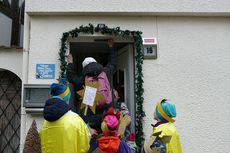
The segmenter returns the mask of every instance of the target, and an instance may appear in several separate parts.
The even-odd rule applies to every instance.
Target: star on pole
[[[77,94],[80,95],[81,98],[80,98],[82,101],[80,108],[81,109],[85,108],[85,112],[84,114],[86,117],[88,106],[91,109],[94,114],[95,114],[96,106],[98,102],[104,99],[104,98],[101,94],[100,96],[99,86],[99,82],[98,82],[94,84],[91,84],[86,78],[85,85],[84,87],[83,85],[83,89],[79,91],[77,91]],[[84,100],[83,102],[84,98],[84,97],[86,89],[87,86],[92,88],[96,88],[96,94],[94,99],[93,106],[92,106],[85,104]],[[92,96],[94,96],[93,94]]]

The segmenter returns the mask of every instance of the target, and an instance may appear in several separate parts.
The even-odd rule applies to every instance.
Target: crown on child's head
[[[101,126],[103,134],[106,136],[117,136],[119,131],[118,130],[118,126],[120,121],[119,120],[121,115],[120,111],[115,112],[114,108],[109,108],[107,112],[105,113],[104,113],[102,122]]]
[[[104,112],[103,119],[104,119],[106,115],[112,115],[116,116],[118,120],[120,119],[120,115],[121,115],[120,111],[115,111],[114,108],[109,108],[107,112],[105,114]]]

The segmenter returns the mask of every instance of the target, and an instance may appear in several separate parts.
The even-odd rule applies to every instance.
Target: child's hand
[[[92,128],[89,128],[91,136],[94,137],[94,138],[98,136],[98,134],[96,130]]]

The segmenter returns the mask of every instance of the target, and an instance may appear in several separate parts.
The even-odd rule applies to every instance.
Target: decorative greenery
[[[135,58],[136,62],[135,83],[135,87],[136,109],[136,143],[139,147],[138,153],[139,151],[140,153],[140,148],[142,147],[144,139],[143,126],[142,124],[145,113],[143,110],[143,102],[144,100],[143,95],[144,91],[143,86],[143,78],[142,67],[143,61],[142,42],[142,35],[141,37],[142,32],[138,31],[121,30],[120,27],[112,28],[108,28],[107,26],[103,25],[99,25],[95,27],[91,24],[87,25],[89,26],[83,26],[83,25],[70,31],[66,32],[64,32],[62,37],[61,40],[61,46],[59,51],[60,69],[61,70],[59,78],[67,77],[65,73],[67,68],[67,63],[65,59],[66,57],[67,43],[67,39],[70,37],[74,38],[75,37],[79,37],[77,36],[81,33],[88,34],[100,33],[106,35],[110,35],[116,37],[127,37],[132,36],[134,40],[134,45],[136,50],[136,54]]]

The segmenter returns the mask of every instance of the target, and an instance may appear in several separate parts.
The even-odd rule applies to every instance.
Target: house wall
[[[195,1],[181,0],[171,1],[167,0],[155,1],[140,0],[134,1],[128,0],[120,2],[114,0],[108,1],[72,0],[59,1],[55,0],[27,0],[25,9],[26,17],[24,39],[23,72],[23,83],[38,84],[49,84],[55,82],[59,74],[59,67],[58,54],[62,33],[83,25],[104,23],[109,27],[119,27],[124,30],[138,30],[143,32],[142,37],[156,37],[158,42],[158,58],[155,60],[145,59],[143,64],[144,84],[144,109],[146,116],[143,121],[144,127],[145,137],[149,136],[152,131],[153,115],[156,103],[163,98],[168,98],[170,102],[175,104],[177,108],[177,116],[175,124],[180,136],[183,152],[194,152],[198,153],[211,152],[215,153],[224,152],[230,152],[228,145],[230,141],[229,137],[230,133],[228,119],[230,115],[229,107],[230,77],[229,67],[230,63],[229,43],[230,39],[230,4],[228,0],[223,0],[217,1],[213,0],[205,1],[201,0]],[[44,121],[42,115],[35,115],[27,114],[22,106],[21,151],[22,151],[25,136],[34,118],[37,122],[38,130],[40,130]],[[38,63],[56,64],[55,79],[44,80],[35,78],[36,66]]]
[[[158,43],[158,58],[155,60],[144,60],[143,68],[144,80],[144,110],[146,113],[144,120],[144,127],[145,137],[149,136],[152,131],[151,124],[156,122],[153,119],[153,113],[157,102],[164,98],[168,98],[170,102],[175,104],[177,108],[177,116],[175,125],[180,135],[183,152],[197,152],[195,153],[213,152],[217,153],[224,149],[225,152],[230,152],[228,145],[230,138],[225,136],[230,134],[228,119],[230,115],[229,109],[230,107],[230,98],[229,94],[230,90],[230,60],[229,45],[230,37],[230,20],[226,17],[187,17],[165,16],[76,16],[69,15],[67,16],[55,16],[30,16],[30,38],[28,63],[28,73],[26,83],[37,84],[43,84],[56,82],[56,79],[35,79],[36,64],[41,63],[56,64],[56,71],[55,78],[58,78],[59,68],[58,53],[60,45],[60,39],[63,33],[81,25],[104,23],[109,27],[115,27],[120,26],[121,29],[135,30],[139,30],[143,32],[142,37],[157,37]],[[23,107],[22,131],[21,138],[21,149],[23,146],[24,138],[34,118],[37,121],[38,129],[42,129],[43,117],[39,115],[26,114]],[[221,143],[215,144],[221,141]]]
[[[0,69],[3,69],[8,70],[14,73],[21,79],[22,79],[22,64],[23,56],[22,49],[17,49],[13,48],[9,49],[0,48]]]
[[[121,1],[113,0],[108,1],[106,0],[102,0],[98,1],[98,0],[93,1],[89,0],[75,0],[77,1],[69,0],[62,1],[54,0],[38,0],[40,1],[26,0],[26,12],[30,14],[73,14],[79,13],[86,14],[92,13],[93,14],[114,14],[114,13],[123,15],[126,14],[132,14],[137,15],[141,14],[150,15],[154,14],[161,15],[195,15],[199,16],[203,15],[214,16],[224,15],[229,16],[230,14],[229,0],[218,0],[220,1],[212,0],[198,0],[194,1],[186,0],[173,0],[175,1],[167,0],[135,0],[136,1],[130,0]]]
[[[228,143],[230,139],[226,136],[230,134],[230,130],[228,130],[229,122],[221,122],[228,119],[230,115],[229,110],[230,106],[228,102],[230,98],[229,94],[230,90],[230,75],[229,70],[230,60],[228,60],[230,56],[229,50],[230,30],[229,26],[230,22],[229,18],[211,18],[201,17],[197,18],[191,17],[160,17],[157,19],[158,23],[158,59],[154,61],[144,61],[144,86],[145,92],[144,94],[145,102],[144,106],[146,114],[144,131],[150,132],[148,128],[151,127],[146,122],[152,122],[154,104],[162,98],[167,98],[177,106],[177,116],[175,125],[180,135],[183,152],[194,152],[198,153],[209,152],[229,152]],[[216,143],[218,141],[222,143],[217,146]],[[224,150],[220,151],[222,147]]]
[[[23,42],[27,44],[29,49],[28,55],[25,55],[29,57],[24,60],[25,64],[28,58],[28,66],[26,68],[24,63],[24,67],[28,71],[24,73],[24,77],[29,79],[24,79],[23,83],[36,84],[50,84],[57,81],[59,73],[59,57],[58,53],[60,45],[60,38],[62,37],[62,33],[70,30],[76,27],[83,25],[88,25],[90,21],[90,23],[94,24],[101,23],[106,23],[107,26],[113,27],[117,26],[121,26],[121,29],[125,29],[127,27],[119,24],[121,22],[127,23],[128,20],[132,23],[126,29],[135,30],[139,29],[144,26],[146,22],[146,18],[144,17],[141,19],[137,20],[134,18],[127,17],[123,18],[115,17],[113,21],[110,17],[90,17],[86,18],[85,16],[81,16],[77,17],[73,16],[30,16],[29,22],[29,33],[27,33],[28,37],[24,37],[28,39],[29,44],[28,46],[27,41]],[[25,137],[28,130],[34,118],[36,121],[38,126],[38,130],[40,130],[44,121],[42,115],[36,115],[26,114],[24,106],[22,109],[22,123],[21,134],[21,150],[23,149]],[[55,74],[55,79],[36,79],[35,72],[36,74],[36,64],[40,64],[38,63],[55,64],[56,73]],[[149,22],[148,26],[152,27],[154,21],[153,17]],[[132,27],[133,24],[138,25],[141,20],[143,21],[141,25],[137,28]],[[117,20],[118,23],[114,24],[114,20]],[[151,35],[152,33],[155,28],[151,29]],[[55,26],[52,24],[55,23]],[[26,27],[28,28],[28,24]]]

